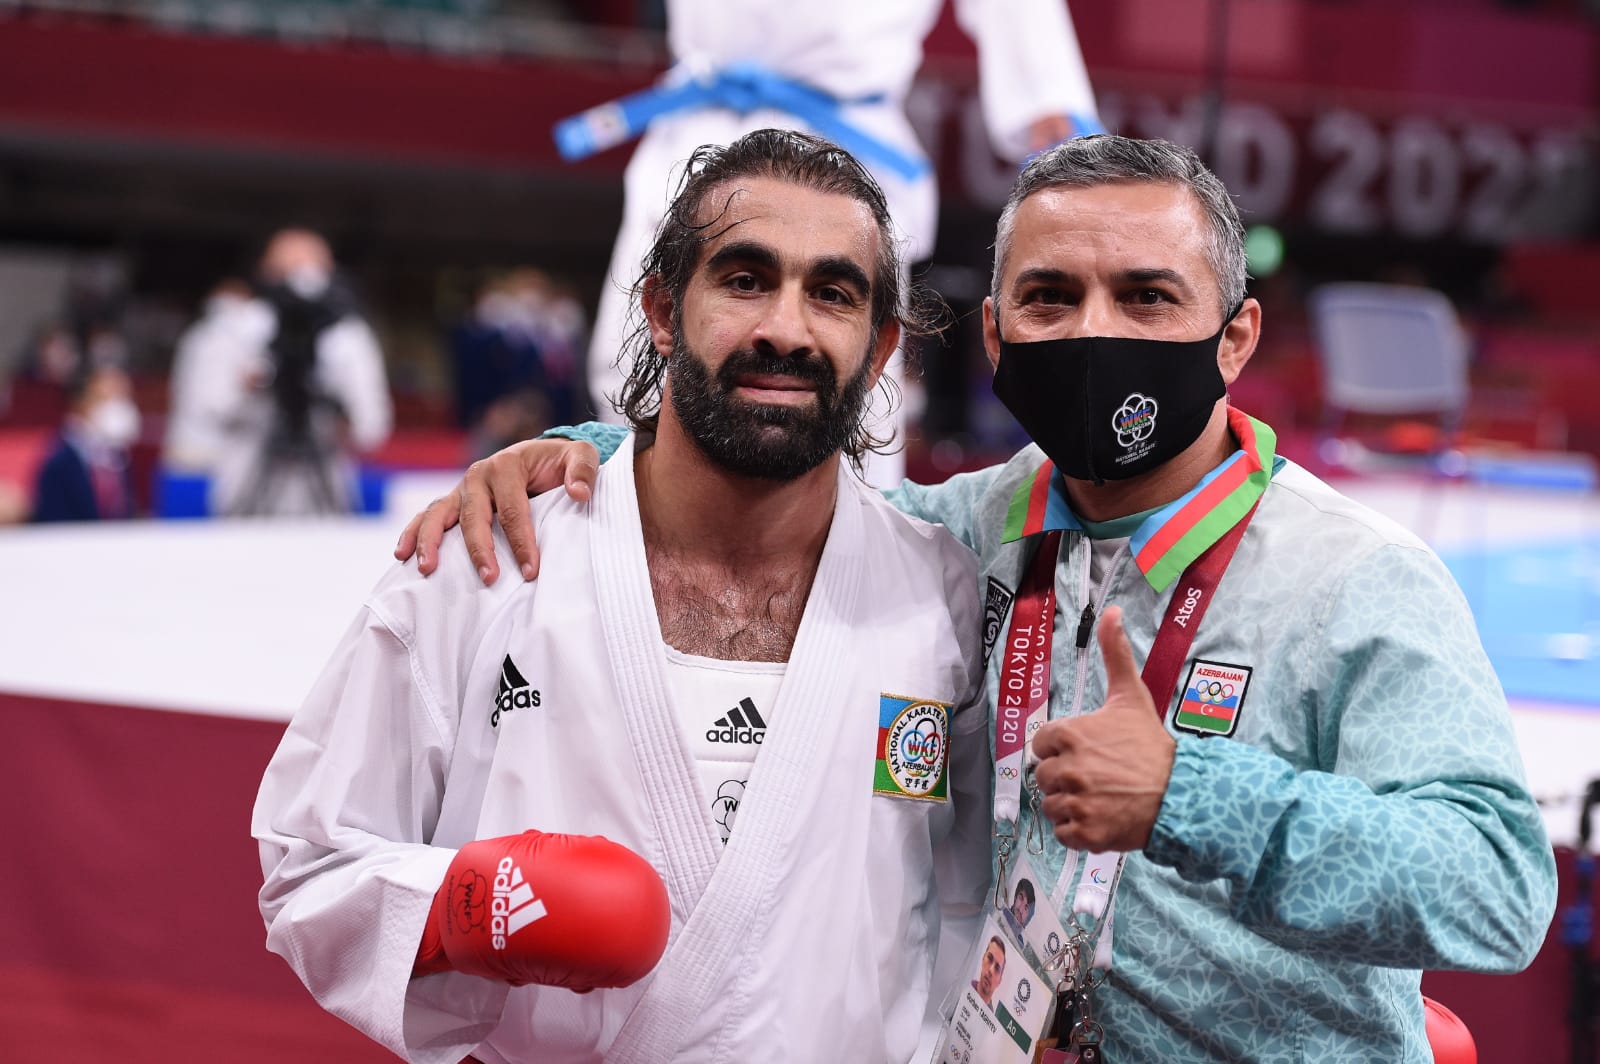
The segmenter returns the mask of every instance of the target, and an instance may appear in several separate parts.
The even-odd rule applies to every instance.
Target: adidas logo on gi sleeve
[[[531,687],[507,654],[503,661],[498,691],[490,718],[491,728],[497,728],[501,715],[520,708],[539,707],[541,703],[541,693]]]

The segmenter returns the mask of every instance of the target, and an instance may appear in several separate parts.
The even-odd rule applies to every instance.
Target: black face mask
[[[1216,360],[1222,334],[1241,308],[1236,306],[1215,334],[1196,341],[1169,341],[1129,337],[1078,337],[1019,343],[1002,341],[992,391],[1065,476],[1100,483],[1138,476],[1172,459],[1200,437],[1226,387]]]

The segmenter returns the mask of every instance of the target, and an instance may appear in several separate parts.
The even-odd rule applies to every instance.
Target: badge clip
[[[1026,837],[1026,846],[1029,853],[1037,856],[1045,852],[1046,836],[1042,811],[1042,797],[1039,789],[1032,779],[1032,768],[1028,772],[1029,808],[1032,814]]]
[[[998,861],[998,868],[995,882],[993,904],[997,910],[1005,907],[1004,896],[1008,860],[1015,847],[1016,837],[1014,829],[1004,821],[997,821],[991,833],[996,845]]]

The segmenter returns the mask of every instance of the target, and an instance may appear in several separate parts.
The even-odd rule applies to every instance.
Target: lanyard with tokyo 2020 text
[[[1020,810],[1024,749],[1033,732],[1047,719],[1055,606],[1055,574],[1061,534],[1058,529],[1044,534],[1016,597],[1002,652],[995,724],[995,765],[994,830],[1005,858],[1014,842]],[[1181,668],[1215,592],[1255,512],[1254,505],[1241,519],[1185,569],[1176,585],[1141,674],[1163,721]],[[1079,632],[1078,645],[1084,648],[1093,615],[1086,610]],[[1037,475],[1047,479],[1053,471],[1048,462]]]
[[[995,906],[1003,908],[1002,892],[1019,825],[1025,745],[1048,718],[1055,603],[1055,575],[1062,533],[1056,529],[1043,535],[1017,594],[1002,653],[996,711],[994,825],[999,860]],[[1111,963],[1110,908],[1122,875],[1126,854],[1090,854],[1091,877],[1086,873],[1074,900],[1068,939],[1055,955],[1045,959],[1046,972],[1058,973],[1055,997],[1058,1014],[1052,1025],[1062,1040],[1040,1043],[1052,1046],[1045,1059],[1095,1064],[1100,1061],[1101,1026],[1093,1020],[1093,992]],[[1256,510],[1257,503],[1182,572],[1140,674],[1163,721],[1181,668],[1222,578]],[[1080,620],[1075,644],[1085,650],[1095,618],[1090,602]],[[1047,484],[1053,470],[1049,462],[1037,473],[1036,488]],[[1041,812],[1035,803],[1033,832],[1042,833]],[[1099,874],[1107,860],[1114,867],[1106,879]]]

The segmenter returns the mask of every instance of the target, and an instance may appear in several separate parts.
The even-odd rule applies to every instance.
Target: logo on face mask
[[[1139,446],[1149,441],[1155,430],[1158,405],[1155,399],[1135,391],[1125,399],[1112,418],[1112,426],[1118,442],[1128,453],[1118,459],[1119,463],[1133,460],[1146,454],[1154,444]]]
[[[1223,325],[1209,337],[1184,341],[1137,337],[1078,336],[1020,342],[1001,341],[993,388],[997,396],[1065,477],[1098,483],[1141,476],[1177,456],[1205,433],[1227,388],[1218,362],[1221,339],[1243,304],[1225,314]],[[1161,416],[1161,433],[1156,432],[1158,409]]]

